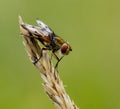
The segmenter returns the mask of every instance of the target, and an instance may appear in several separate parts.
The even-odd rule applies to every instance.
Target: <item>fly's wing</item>
[[[50,40],[50,36],[49,38],[47,34],[45,34],[45,30],[44,32],[40,27],[27,24],[21,24],[22,27],[29,32],[30,36],[40,40],[40,41],[45,42],[49,42]]]
[[[52,36],[54,33],[45,23],[38,19],[36,21],[38,25],[39,25],[41,29],[43,34],[46,36]]]
[[[36,21],[39,26],[40,27],[36,26],[35,26],[27,24],[21,24],[21,26],[29,32],[31,37],[33,37],[37,39],[45,45],[49,45],[48,46],[52,43],[53,43],[54,36],[55,36],[53,31],[45,24],[41,21],[40,20],[36,20]]]

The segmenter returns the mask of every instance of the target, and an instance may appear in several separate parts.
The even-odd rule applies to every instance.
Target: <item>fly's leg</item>
[[[47,48],[43,48],[42,47],[41,52],[38,59],[36,57],[34,63],[32,64],[35,64],[41,59],[43,50],[50,50]]]
[[[55,69],[59,68],[58,67],[58,65],[61,60],[64,56],[60,57],[62,58],[58,58],[58,56],[54,53],[53,53],[56,59],[57,59],[57,63],[55,65]]]
[[[64,56],[63,56],[60,58],[59,59],[56,64],[55,67],[56,70],[58,67],[58,65],[61,60]]]
[[[42,56],[43,48],[41,50],[41,54],[40,52],[39,58],[36,58],[33,64],[35,64],[40,60]]]
[[[57,60],[57,63],[55,65],[54,76],[56,80],[56,76],[55,69],[58,73],[58,65],[61,60],[64,56],[63,55],[60,59],[54,52],[53,54]]]

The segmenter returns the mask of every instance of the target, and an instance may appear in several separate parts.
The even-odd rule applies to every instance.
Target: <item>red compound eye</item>
[[[69,44],[68,43],[64,43],[61,47],[61,53],[66,55],[70,52],[68,51],[71,51],[71,48]]]

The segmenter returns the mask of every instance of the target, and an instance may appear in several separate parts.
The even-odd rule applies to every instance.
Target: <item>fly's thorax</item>
[[[70,51],[72,51],[70,44],[68,42],[64,42],[66,43],[63,43],[60,49],[61,54],[64,55],[68,55]]]

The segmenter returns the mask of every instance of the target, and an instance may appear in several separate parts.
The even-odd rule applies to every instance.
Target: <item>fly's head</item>
[[[64,42],[66,43],[63,43],[60,49],[61,54],[64,55],[68,55],[71,50],[72,52],[72,49],[69,43],[68,42]]]

